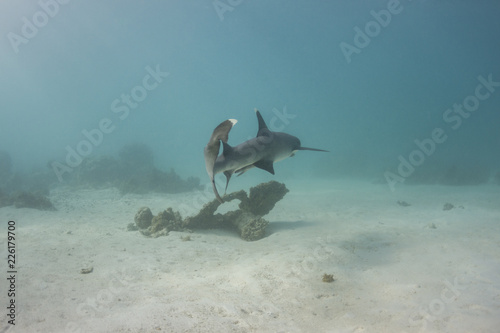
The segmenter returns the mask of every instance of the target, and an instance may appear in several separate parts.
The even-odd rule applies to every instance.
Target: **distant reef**
[[[450,165],[452,166],[438,168],[431,165],[426,167],[415,168],[415,172],[406,180],[410,184],[436,184],[454,186],[462,186],[483,184],[492,181],[500,185],[499,177],[500,171],[495,171],[480,165],[474,166],[470,166]]]
[[[81,163],[72,173],[69,180],[69,184],[89,186],[97,188],[113,186],[119,189],[122,194],[131,193],[138,193],[138,194],[151,192],[172,193],[178,193],[201,189],[200,178],[191,177],[183,179],[172,169],[165,171],[160,170],[154,166],[154,159],[151,151],[145,144],[134,143],[123,147],[119,152],[119,159],[106,155],[86,158]]]
[[[56,210],[54,206],[48,197],[40,193],[35,193],[24,191],[20,191],[10,195],[4,193],[0,191],[0,207],[10,206],[13,205],[17,208],[35,208],[33,209],[52,211]]]
[[[34,172],[24,177],[20,174],[14,172],[10,154],[5,151],[0,151],[0,207],[10,206],[13,205],[17,208],[32,208],[42,210],[55,210],[55,208],[47,196],[49,192],[49,182],[40,172]]]
[[[354,152],[349,153],[329,154],[319,157],[317,164],[312,166],[314,172],[317,176],[327,178],[359,178],[372,179],[374,183],[381,184],[387,183],[385,176],[385,171],[390,171],[404,179],[404,183],[417,185],[426,184],[434,184],[452,186],[466,186],[490,183],[500,185],[500,165],[492,163],[487,164],[478,162],[470,161],[470,163],[450,163],[446,161],[435,161],[431,159],[427,160],[421,165],[412,165],[406,158],[404,163],[397,159],[393,160],[388,160],[389,164],[377,165],[381,162],[378,160],[372,160],[370,155]]]
[[[125,145],[119,151],[117,158],[109,155],[91,156],[83,159],[81,163],[65,176],[64,184],[75,187],[96,188],[116,187],[122,194],[155,192],[168,193],[177,193],[201,189],[200,179],[193,177],[183,179],[172,169],[166,172],[155,167],[153,152],[145,145],[140,143]],[[34,171],[27,173],[16,172],[13,167],[12,159],[9,153],[0,150],[0,207],[13,205],[18,208],[26,207],[44,210],[51,210],[55,209],[49,198],[50,189],[61,184],[58,180],[49,162],[47,169]]]

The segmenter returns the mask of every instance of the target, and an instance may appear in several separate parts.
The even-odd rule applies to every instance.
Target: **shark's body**
[[[274,132],[269,130],[259,111],[255,109],[258,120],[259,129],[256,137],[242,143],[233,147],[227,144],[228,134],[232,127],[237,121],[233,119],[226,120],[216,127],[204,152],[207,172],[211,180],[214,192],[219,201],[224,202],[219,194],[215,185],[214,176],[222,171],[225,175],[227,180],[226,185],[226,190],[230,179],[234,173],[240,175],[250,169],[256,167],[267,171],[274,175],[274,170],[273,163],[294,155],[296,151],[300,150],[327,151],[319,149],[302,147],[300,141],[297,137],[281,132]],[[222,154],[218,156],[221,140],[223,144],[223,150]]]

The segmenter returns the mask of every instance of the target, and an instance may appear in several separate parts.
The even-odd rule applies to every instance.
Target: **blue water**
[[[68,151],[73,150],[86,158],[106,154],[114,155],[126,143],[143,142],[152,148],[158,168],[174,168],[182,177],[195,176],[207,181],[202,151],[214,127],[225,119],[235,118],[239,121],[230,134],[229,143],[235,145],[255,135],[258,128],[253,108],[258,108],[269,125],[300,138],[304,146],[327,149],[332,153],[299,152],[293,159],[282,161],[275,168],[278,181],[293,177],[362,177],[380,181],[435,182],[451,171],[458,185],[469,181],[460,179],[480,174],[480,181],[489,181],[500,169],[500,83],[500,4],[495,1],[231,1],[21,1],[8,0],[0,3],[0,95],[0,150],[9,152],[15,169],[27,172],[39,168],[53,169],[54,160],[67,167]],[[452,105],[464,103],[471,111],[455,112]],[[419,149],[414,140],[427,143],[427,151],[413,152]],[[413,171],[400,167],[401,158],[413,165]],[[256,170],[244,176],[261,178],[264,171]],[[485,80],[495,83],[477,88]],[[82,131],[93,134],[93,143]],[[438,141],[431,139],[436,128]]]
[[[500,108],[500,0],[469,0],[275,0],[1,0],[0,9],[0,221],[9,221],[0,233],[0,309],[0,332],[418,332],[498,332],[499,284]],[[171,231],[168,236],[155,239],[127,230],[140,207],[147,206],[157,215],[170,206],[185,218],[196,214],[213,196],[202,152],[215,127],[228,118],[239,120],[229,134],[229,144],[236,145],[255,136],[258,128],[254,108],[258,108],[270,129],[296,135],[303,145],[331,152],[302,151],[274,165],[275,176],[256,168],[230,181],[227,192],[250,188],[270,179],[285,183],[290,191],[266,218],[270,223],[263,239],[246,243],[232,230]],[[124,146],[150,148],[157,170],[147,164],[150,154],[146,149],[117,167]],[[217,175],[218,191],[224,192],[225,178]],[[323,274],[333,274],[335,281],[323,284]],[[15,302],[16,326],[8,321]],[[152,195],[140,186],[158,185]],[[234,210],[235,200],[221,209]],[[183,181],[167,172],[173,168]],[[16,264],[6,267],[15,253]]]

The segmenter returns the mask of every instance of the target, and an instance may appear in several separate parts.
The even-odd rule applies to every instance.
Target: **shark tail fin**
[[[224,203],[218,192],[216,186],[214,176],[215,178],[214,170],[215,162],[219,153],[220,145],[220,141],[227,143],[228,139],[228,135],[231,129],[238,121],[234,119],[228,119],[217,126],[214,130],[204,150],[205,163],[206,169],[212,183],[213,190],[216,197],[219,202]]]
[[[237,119],[229,119],[221,123],[215,128],[209,141],[208,145],[213,144],[219,141],[220,140],[226,143],[228,140],[228,135],[233,126],[237,123]]]

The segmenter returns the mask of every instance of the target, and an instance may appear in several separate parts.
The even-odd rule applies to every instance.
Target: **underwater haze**
[[[53,332],[265,332],[400,332],[499,333],[500,319],[500,0],[2,0],[0,4],[0,293],[0,333]],[[227,145],[221,144],[229,130]]]
[[[500,42],[499,4],[495,1],[314,1],[169,1],[3,1],[0,6],[2,107],[0,115],[0,149],[9,153],[16,170],[52,167],[55,160],[66,166],[71,149],[83,157],[115,153],[125,144],[139,142],[151,147],[157,165],[175,170],[183,176],[196,176],[206,180],[202,151],[214,127],[225,119],[234,118],[239,121],[230,135],[229,143],[235,145],[255,135],[258,126],[253,110],[258,107],[267,123],[273,120],[276,129],[298,136],[304,146],[331,150],[329,155],[304,152],[292,162],[281,163],[275,168],[286,176],[348,176],[377,178],[386,182],[387,171],[398,177],[424,179],[420,174],[444,173],[454,168],[466,177],[471,173],[483,173],[485,182],[499,167]],[[441,128],[446,139],[429,154],[409,156],[418,147],[414,141],[430,139],[435,128]],[[400,156],[418,169],[408,177],[398,174]],[[469,96],[474,96],[481,77],[496,83],[479,91],[485,98],[464,100]],[[103,120],[107,131],[101,138],[94,132]],[[465,104],[471,111],[453,111],[454,104]],[[87,138],[82,131],[95,135],[93,143]],[[157,75],[144,81],[151,71]]]

